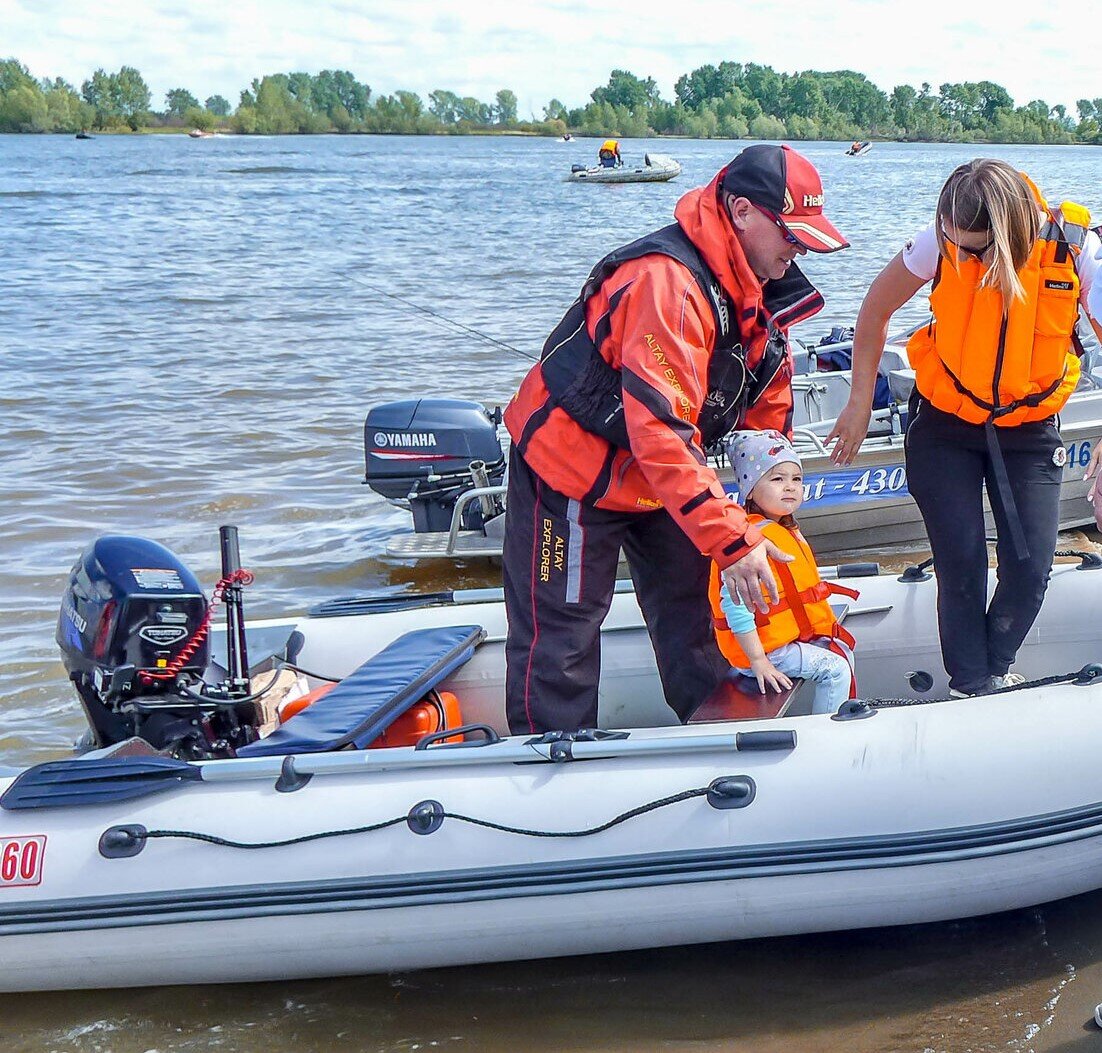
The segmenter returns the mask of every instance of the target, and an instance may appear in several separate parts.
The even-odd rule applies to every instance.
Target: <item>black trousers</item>
[[[912,399],[911,420],[905,440],[908,486],[922,513],[937,572],[939,633],[943,659],[953,689],[966,692],[981,689],[989,676],[1006,674],[1040,609],[1047,587],[1057,539],[1062,463],[1062,441],[1053,418],[995,430],[1026,548],[1025,559],[1013,541],[1008,509],[1005,505],[983,425],[969,424],[917,397]],[[997,530],[997,587],[988,607],[986,589],[988,566],[982,498],[985,484]]]
[[[716,643],[708,595],[709,564],[665,510],[639,513],[609,512],[571,499],[550,488],[513,449],[510,460],[503,559],[504,594],[508,618],[506,704],[509,727],[514,734],[596,727],[600,654],[600,626],[611,604],[620,549],[624,549],[655,653],[667,704],[685,721],[730,669]]]

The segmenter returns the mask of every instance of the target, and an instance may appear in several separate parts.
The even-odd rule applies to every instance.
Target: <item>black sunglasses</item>
[[[992,237],[983,245],[978,247],[970,247],[962,245],[952,239],[945,230],[942,224],[940,228],[942,236],[956,247],[960,251],[977,260],[981,260],[993,246],[996,240]]]

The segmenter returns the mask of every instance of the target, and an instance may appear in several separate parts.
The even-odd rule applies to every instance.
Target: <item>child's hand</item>
[[[769,690],[778,691],[790,689],[792,685],[790,678],[776,668],[766,656],[758,660],[751,662],[751,671],[757,681],[761,693],[765,693],[768,685]]]

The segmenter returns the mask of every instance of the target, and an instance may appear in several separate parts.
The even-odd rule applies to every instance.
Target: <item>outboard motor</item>
[[[387,500],[412,512],[416,533],[449,531],[457,498],[471,488],[502,485],[506,459],[496,432],[501,420],[500,409],[490,413],[480,403],[451,399],[421,399],[389,403],[373,408],[366,417],[364,428],[365,483]],[[463,529],[480,530],[486,520],[501,512],[503,505],[498,497],[468,502],[463,513]]]
[[[256,738],[257,709],[248,697],[248,682],[239,668],[219,687],[203,682],[210,658],[209,605],[194,575],[166,548],[148,539],[126,536],[103,536],[91,544],[74,563],[61,605],[56,635],[65,667],[81,699],[97,748],[137,736],[178,757],[232,756],[234,748]],[[224,580],[227,549],[236,557],[236,529],[223,527]],[[231,635],[243,624],[238,595],[228,618]],[[241,577],[230,572],[230,591]],[[241,642],[240,660],[246,661]]]

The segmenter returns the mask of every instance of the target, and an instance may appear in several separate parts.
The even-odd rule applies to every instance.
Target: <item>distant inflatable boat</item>
[[[588,168],[581,165],[575,165],[564,180],[574,182],[613,183],[654,182],[668,181],[681,174],[681,165],[668,155],[646,154],[643,166],[637,167],[624,166],[616,168],[609,168],[598,166]]]

